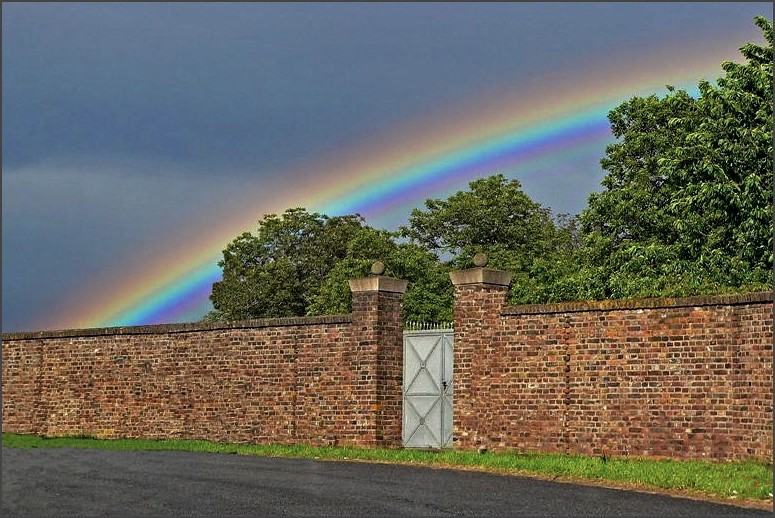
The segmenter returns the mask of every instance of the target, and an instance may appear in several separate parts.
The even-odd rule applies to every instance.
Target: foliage
[[[450,321],[452,317],[453,294],[451,282],[448,275],[449,270],[432,255],[417,246],[405,243],[396,243],[394,234],[383,230],[372,230],[372,236],[365,234],[349,243],[349,256],[332,267],[326,281],[309,309],[309,314],[345,313],[351,311],[351,294],[346,280],[368,276],[374,260],[357,259],[364,256],[364,248],[378,251],[377,257],[386,265],[385,275],[407,280],[408,287],[403,299],[403,319],[429,322]]]
[[[696,99],[669,86],[667,96],[634,97],[609,113],[612,132],[619,141],[607,147],[601,164],[608,172],[602,183],[606,191],[592,194],[581,218],[584,246],[580,258],[587,281],[575,284],[580,298],[612,298],[772,289],[772,134],[773,114],[772,23],[760,16],[755,23],[764,31],[767,47],[750,43],[740,48],[747,63],[721,63],[726,75],[714,85],[704,80],[699,84],[700,96]]]
[[[396,243],[394,233],[366,226],[360,214],[333,217],[309,212],[302,208],[287,209],[282,215],[268,214],[259,222],[257,234],[243,233],[228,245],[219,264],[223,271],[223,280],[214,283],[211,298],[215,309],[203,318],[205,322],[254,318],[348,313],[351,308],[351,295],[347,280],[369,275],[371,266],[377,259],[387,264],[386,274],[409,280],[409,286],[404,298],[404,318],[416,320],[451,320],[452,302],[452,287],[445,268],[432,255],[413,245]]]
[[[554,284],[566,275],[566,270],[573,268],[571,257],[579,242],[576,219],[561,214],[555,222],[549,209],[532,200],[522,189],[519,181],[506,179],[501,173],[472,181],[469,185],[470,190],[456,192],[446,200],[430,199],[425,201],[426,210],[413,209],[407,225],[400,228],[401,235],[429,251],[438,258],[451,257],[447,262],[451,268],[471,267],[473,255],[484,251],[489,257],[489,267],[507,270],[515,274],[510,296],[512,302],[541,302],[560,299],[564,296],[561,284]]]
[[[498,247],[506,243],[521,249],[526,256],[532,257],[539,252],[551,224],[548,211],[530,199],[521,189],[521,184],[516,180],[507,181],[503,174],[471,181],[469,191],[459,191],[445,200],[429,199],[425,201],[426,211],[415,209],[410,213],[409,226],[400,227],[402,234],[439,256],[446,254],[454,256],[452,263],[459,267],[469,263],[474,254],[484,248]]]
[[[223,273],[222,281],[214,283],[211,298],[215,309],[227,320],[264,317],[298,316],[306,314],[309,306],[320,290],[332,266],[348,256],[348,244],[362,234],[371,232],[358,214],[333,217],[308,212],[302,208],[287,209],[281,216],[273,214],[266,215],[258,224],[257,234],[245,232],[228,244],[219,263]]]

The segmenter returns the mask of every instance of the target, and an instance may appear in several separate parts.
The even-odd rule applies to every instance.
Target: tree
[[[403,298],[403,320],[408,321],[435,322],[448,322],[452,320],[453,298],[453,289],[448,273],[450,267],[439,262],[434,255],[413,244],[405,243],[397,244],[394,240],[395,234],[384,231],[378,232],[384,232],[381,259],[386,265],[385,275],[407,280],[408,286]],[[364,243],[357,240],[350,244],[354,249],[350,256],[334,266],[309,310],[309,314],[345,313],[351,311],[351,294],[347,281],[349,279],[368,276],[373,261],[355,258],[362,255],[355,250]]]
[[[407,226],[402,226],[399,230],[402,236],[419,245],[440,259],[446,258],[450,267],[461,268],[471,266],[472,256],[478,252],[488,253],[490,266],[512,272],[515,276],[511,289],[510,300],[514,302],[542,302],[557,299],[554,282],[563,276],[562,270],[571,266],[570,257],[577,244],[575,219],[565,217],[554,221],[550,210],[533,201],[522,189],[519,181],[507,179],[501,174],[471,181],[470,190],[457,192],[445,200],[429,199],[425,201],[426,210],[413,209]]]
[[[452,287],[445,268],[431,255],[415,245],[396,243],[394,233],[366,226],[360,214],[333,217],[309,212],[302,208],[287,209],[282,215],[268,214],[259,222],[257,234],[244,233],[228,244],[219,263],[223,271],[223,280],[213,284],[211,300],[215,309],[204,317],[204,321],[346,313],[351,310],[351,295],[347,280],[369,275],[372,264],[379,259],[387,264],[386,274],[408,280],[409,286],[404,297],[404,318],[409,320],[450,321],[452,308]]]
[[[723,62],[722,69],[727,73],[713,86],[705,80],[699,84],[701,95],[697,104],[701,117],[693,121],[677,118],[672,125],[688,128],[685,141],[666,157],[662,165],[667,174],[675,176],[681,186],[671,209],[678,214],[701,214],[702,218],[694,218],[686,222],[677,222],[676,226],[688,239],[688,253],[697,257],[704,267],[714,266],[720,272],[730,267],[735,268],[723,279],[729,283],[744,281],[746,277],[735,277],[740,268],[770,272],[773,264],[772,243],[773,229],[772,225],[773,151],[772,142],[773,112],[773,74],[772,23],[763,17],[756,17],[756,23],[762,30],[768,45],[764,46],[748,43],[740,49],[748,63]],[[723,257],[723,264],[714,264],[718,257]]]
[[[601,160],[601,165],[608,172],[601,184],[607,189],[589,196],[588,205],[580,217],[585,247],[581,262],[588,280],[584,290],[589,298],[622,297],[662,293],[665,289],[664,283],[675,260],[670,259],[675,252],[667,245],[679,238],[675,223],[677,216],[668,209],[677,189],[676,178],[664,174],[658,165],[676,139],[682,139],[678,128],[670,128],[670,120],[679,115],[689,118],[696,113],[696,101],[683,90],[668,95],[661,99],[653,95],[646,98],[635,97],[609,112],[612,134],[620,141],[606,147],[606,157]]]
[[[755,23],[764,31],[767,47],[748,43],[741,50],[748,63],[722,63],[726,75],[715,86],[704,80],[699,84],[700,96],[696,99],[669,86],[666,96],[634,97],[609,113],[612,131],[618,142],[608,146],[600,165],[608,172],[602,183],[606,190],[590,195],[588,207],[580,215],[584,244],[582,256],[584,282],[576,285],[579,296],[589,298],[678,295],[771,288],[772,252],[772,23],[758,16]]]
[[[227,245],[218,264],[223,269],[223,279],[215,283],[210,298],[217,313],[230,320],[263,317],[297,316],[306,314],[308,307],[325,281],[332,266],[347,256],[349,242],[362,233],[370,231],[358,214],[333,217],[307,212],[303,207],[285,210],[281,216],[269,214],[259,221],[257,235],[246,232]]]

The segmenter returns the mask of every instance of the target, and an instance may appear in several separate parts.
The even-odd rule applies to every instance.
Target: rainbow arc
[[[707,46],[701,55],[658,52],[622,68],[606,69],[603,65],[578,76],[549,78],[547,87],[530,91],[510,91],[507,87],[485,93],[463,106],[415,120],[312,163],[299,164],[294,169],[269,176],[275,178],[271,193],[246,185],[246,196],[223,221],[154,250],[153,259],[116,266],[113,271],[122,272],[120,281],[108,284],[104,278],[74,295],[53,319],[57,327],[121,326],[180,321],[195,318],[207,300],[212,283],[220,279],[219,261],[223,247],[241,232],[251,230],[264,213],[279,213],[290,207],[300,206],[331,215],[360,212],[369,220],[390,215],[414,203],[414,207],[441,190],[466,187],[467,182],[480,176],[502,172],[515,178],[541,170],[541,164],[596,148],[602,157],[606,144],[612,141],[607,118],[608,111],[631,96],[664,93],[667,83],[695,94],[698,79],[714,79],[721,75],[720,62],[724,59],[738,59],[727,42]]]

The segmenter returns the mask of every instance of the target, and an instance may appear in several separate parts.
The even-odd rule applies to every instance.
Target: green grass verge
[[[20,448],[79,448],[136,451],[152,451],[169,450],[199,452],[226,453],[279,457],[400,463],[425,466],[450,467],[485,470],[500,473],[525,474],[573,479],[580,479],[637,486],[646,489],[672,490],[733,500],[772,500],[773,484],[772,465],[752,462],[718,462],[698,460],[659,460],[632,458],[618,458],[603,460],[597,457],[555,454],[500,452],[479,453],[470,451],[445,450],[439,452],[404,449],[366,449],[350,447],[316,447],[304,445],[261,445],[225,444],[202,440],[101,439],[80,437],[43,438],[38,436],[2,433],[2,446]]]

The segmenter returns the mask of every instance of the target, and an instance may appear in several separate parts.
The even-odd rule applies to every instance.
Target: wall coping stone
[[[508,286],[512,280],[513,274],[504,271],[482,267],[468,269],[449,272],[450,279],[455,286],[467,284],[487,284],[503,286]]]
[[[639,309],[653,309],[683,307],[690,307],[768,303],[773,303],[773,291],[740,294],[718,295],[708,295],[673,298],[662,297],[658,298],[623,299],[615,299],[595,301],[581,301],[557,303],[517,305],[501,308],[501,315],[549,314],[555,313],[601,311]]]
[[[254,319],[234,321],[207,323],[189,323],[97,328],[56,330],[47,331],[2,333],[2,340],[20,340],[118,335],[157,334],[195,332],[218,330],[245,329],[272,327],[281,327],[324,324],[343,324],[352,322],[352,314],[345,315],[332,315]]]
[[[378,291],[383,292],[405,293],[409,281],[390,277],[377,275],[375,276],[348,280],[350,288],[353,293],[358,292]]]

